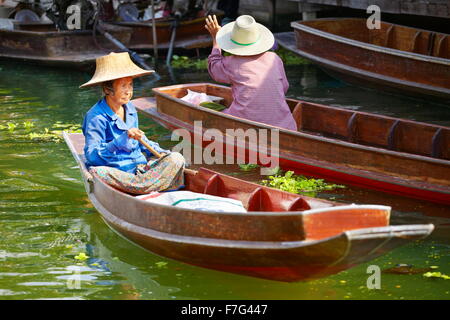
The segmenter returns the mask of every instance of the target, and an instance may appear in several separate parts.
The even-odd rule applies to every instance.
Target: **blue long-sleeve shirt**
[[[85,146],[84,151],[87,162],[87,167],[94,166],[107,166],[114,167],[127,172],[135,173],[137,165],[147,163],[147,159],[142,152],[145,152],[150,158],[153,154],[149,151],[136,140],[128,137],[127,131],[132,128],[138,128],[138,120],[137,111],[131,102],[124,104],[125,122],[113,112],[107,103],[105,97],[94,105],[87,113],[84,119],[82,128],[85,139]],[[170,151],[162,149],[158,143],[149,140],[144,137],[144,140],[159,153],[170,153]]]

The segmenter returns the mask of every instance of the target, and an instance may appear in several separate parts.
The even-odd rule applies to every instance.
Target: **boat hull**
[[[205,28],[205,21],[206,17],[202,17],[196,19],[178,22],[179,23],[176,29],[176,35],[174,43],[174,48],[190,49],[211,47],[212,43],[211,37]],[[129,44],[131,49],[139,51],[148,51],[153,50],[153,33],[152,20],[147,21],[137,22],[117,22],[114,24],[134,29]],[[158,49],[168,49],[170,45],[170,41],[172,32],[172,20],[158,21],[157,19],[156,24],[156,35]]]
[[[333,75],[348,82],[368,85],[372,87],[419,97],[429,97],[441,102],[450,103],[450,41],[448,35],[384,23],[380,30],[369,30],[358,25],[366,22],[362,19],[318,19],[313,21],[301,22],[292,22],[291,25],[294,29],[296,47],[293,51],[301,56],[314,62]],[[365,37],[355,35],[350,29],[357,25],[368,33]]]
[[[103,208],[92,196],[92,201],[106,223],[127,239],[152,252],[162,256],[200,267],[254,277],[285,282],[295,282],[322,278],[348,269],[371,260],[411,241],[420,239],[427,236],[432,230],[432,226],[423,225],[404,227],[390,227],[366,229],[346,232],[336,237],[310,243],[300,242],[275,242],[224,240],[205,238],[181,236],[158,232],[154,230],[139,227],[115,216]]]
[[[28,62],[36,64],[52,66],[90,68],[95,67],[95,62],[96,58],[117,50],[107,39],[97,33],[96,40],[99,46],[97,46],[93,36],[92,31],[83,30],[67,31],[59,31],[41,30],[36,26],[34,31],[29,28],[25,30],[0,30],[0,58],[9,59]],[[116,38],[124,44],[128,45],[131,35],[131,29],[107,24],[103,24],[104,29],[109,32]]]

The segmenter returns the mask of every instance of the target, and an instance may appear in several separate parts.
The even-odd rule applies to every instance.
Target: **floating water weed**
[[[88,259],[90,257],[88,256],[83,252],[82,252],[80,253],[76,256],[74,257],[76,260],[83,261]]]
[[[14,131],[17,126],[18,125],[12,122],[8,122],[7,125],[8,130],[10,131]]]
[[[166,266],[167,266],[168,263],[166,262],[160,261],[162,262],[156,262],[155,264],[158,268],[162,268]]]
[[[23,125],[25,129],[32,129],[30,128],[34,127],[34,123],[30,121],[26,121],[22,123],[24,124]]]
[[[33,132],[29,134],[29,138],[32,140],[50,141],[57,142],[62,142],[63,139],[62,134],[63,132],[72,133],[81,133],[82,131],[80,125],[76,124],[66,124],[59,122],[55,122],[57,123],[53,124],[51,130],[49,128],[45,128],[43,133],[39,133]],[[58,128],[60,130],[54,130]]]
[[[245,172],[248,171],[255,170],[253,169],[259,168],[259,165],[257,164],[239,164],[239,166],[240,170]]]
[[[428,272],[422,275],[425,277],[430,278],[441,278],[446,280],[450,280],[450,276],[446,275],[447,274],[443,274],[440,272]]]
[[[275,52],[282,60],[285,66],[286,65],[304,65],[309,64],[311,63],[307,60],[295,54],[284,48],[280,47],[280,48],[275,51]]]
[[[328,190],[333,190],[339,188],[346,188],[342,185],[331,184],[327,183],[322,179],[309,179],[303,176],[299,176],[295,175],[293,171],[286,171],[283,176],[282,172],[275,175],[269,176],[269,180],[265,180],[261,181],[262,184],[271,187],[285,191],[298,194],[301,193],[307,193],[313,195],[315,195],[316,192]]]
[[[183,56],[173,55],[173,59],[171,63],[172,67],[177,68],[194,68],[198,70],[203,70],[207,69],[208,61],[207,63],[207,58],[202,59],[198,59],[190,58],[186,56]]]

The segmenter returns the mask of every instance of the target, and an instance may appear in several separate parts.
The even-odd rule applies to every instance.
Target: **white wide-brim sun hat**
[[[242,56],[248,56],[260,54],[272,48],[274,44],[274,37],[271,31],[261,24],[257,23],[253,17],[248,15],[241,15],[233,22],[228,23],[219,30],[216,36],[217,43],[221,49],[232,54]]]
[[[96,59],[96,68],[95,73],[91,80],[81,85],[80,88],[98,85],[104,82],[128,77],[132,77],[134,78],[147,75],[153,73],[155,70],[145,70],[141,68],[134,64],[129,55],[128,52],[114,53],[113,52],[109,54]]]

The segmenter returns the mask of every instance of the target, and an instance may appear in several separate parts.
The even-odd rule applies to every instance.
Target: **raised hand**
[[[205,27],[208,31],[213,39],[214,40],[215,40],[217,32],[219,31],[221,27],[218,22],[216,16],[217,15],[210,16],[212,15],[208,15],[208,16],[206,19],[206,23]]]

